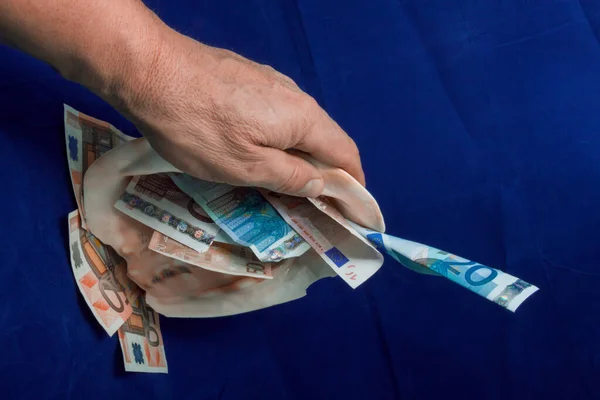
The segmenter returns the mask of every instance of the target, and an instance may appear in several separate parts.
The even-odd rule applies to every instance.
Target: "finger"
[[[319,111],[314,123],[310,124],[310,128],[304,135],[299,143],[294,147],[312,155],[316,159],[326,164],[344,169],[356,179],[364,186],[365,184],[365,178],[360,158],[359,151],[355,143],[324,111]]]
[[[261,157],[264,161],[260,163],[260,171],[255,171],[250,178],[256,186],[263,187],[281,193],[302,197],[309,197],[314,198],[320,196],[324,189],[324,181],[319,171],[313,165],[299,157],[293,155],[281,150],[272,148],[260,147]]]

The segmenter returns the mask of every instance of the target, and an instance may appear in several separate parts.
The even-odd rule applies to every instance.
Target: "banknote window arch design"
[[[279,239],[286,236],[291,231],[291,227],[284,221],[273,207],[263,197],[258,191],[244,187],[238,187],[211,201],[207,202],[207,206],[213,209],[215,213],[222,215],[222,223],[230,225],[237,236],[242,240],[248,243],[255,243],[257,250],[262,252]],[[285,254],[284,249],[275,249],[269,254],[270,260],[278,260]],[[242,224],[248,218],[252,218],[253,225]]]
[[[80,230],[80,241],[83,252],[83,256],[86,260],[91,270],[96,277],[100,284],[99,288],[105,301],[115,310],[118,312],[122,312],[125,306],[117,293],[123,290],[121,286],[113,277],[117,267],[125,267],[125,260],[119,256],[113,249],[102,244],[97,238],[87,231]],[[111,271],[107,275],[106,271]]]
[[[86,124],[82,124],[82,134],[84,146],[82,153],[83,168],[82,170],[84,174],[91,165],[100,157],[117,145],[116,143],[113,143],[113,136],[110,129],[98,125],[94,125],[91,121],[86,120]]]
[[[159,325],[158,314],[151,308],[147,305],[143,299],[138,297],[136,300],[131,303],[133,312],[126,322],[122,325],[120,329],[123,333],[128,332],[137,335],[145,337],[149,346],[156,348],[162,344],[162,338],[159,333],[160,328]]]

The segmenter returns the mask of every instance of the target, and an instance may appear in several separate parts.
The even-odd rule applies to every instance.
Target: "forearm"
[[[152,63],[157,60],[161,32],[166,28],[159,19],[138,0],[1,0],[0,5],[0,40],[9,46],[17,48],[50,64],[66,78],[84,85],[97,94],[114,101],[121,101],[116,98],[127,97],[129,93],[122,93],[136,81],[145,82],[144,74],[148,74],[152,69]]]

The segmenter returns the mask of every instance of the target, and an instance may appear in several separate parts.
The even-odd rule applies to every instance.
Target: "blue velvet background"
[[[108,398],[247,399],[428,399],[453,395],[463,399],[599,399],[600,355],[600,235],[600,44],[600,1],[334,0],[153,1],[146,3],[178,31],[270,65],[293,78],[324,107],[357,142],[361,150],[369,188],[380,203],[391,234],[426,243],[503,270],[541,287],[514,315],[441,278],[417,275],[389,259],[374,277],[354,292],[339,279],[317,282],[304,299],[247,315],[207,320],[161,319],[170,372],[168,376],[124,373],[117,337],[108,338],[95,322],[74,284],[68,258],[66,214],[75,207],[67,171],[63,130],[63,102],[134,134],[134,127],[91,93],[60,78],[50,67],[15,51],[0,47],[0,181],[3,187],[0,238],[0,398],[104,399]]]

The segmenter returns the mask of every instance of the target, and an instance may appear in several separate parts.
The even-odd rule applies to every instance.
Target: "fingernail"
[[[301,197],[318,197],[321,193],[323,189],[322,188],[323,184],[321,179],[313,179],[308,182],[304,187],[297,192],[297,195]]]

